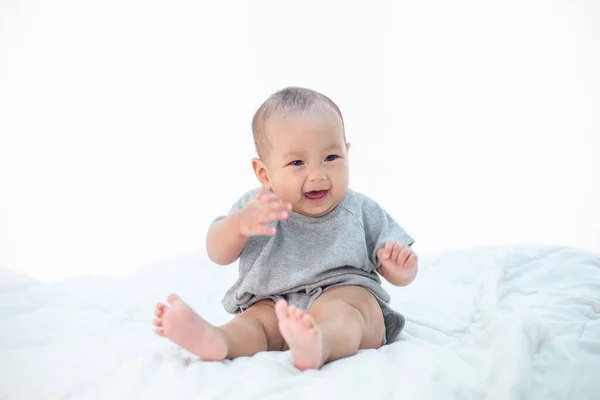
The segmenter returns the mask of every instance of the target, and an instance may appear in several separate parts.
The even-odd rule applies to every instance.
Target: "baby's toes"
[[[165,305],[161,303],[157,303],[155,311],[155,315],[160,318],[161,318],[165,310]]]
[[[154,331],[157,335],[165,337],[164,336],[164,329],[159,328],[155,328]]]
[[[177,295],[175,294],[171,294],[167,296],[167,302],[171,305],[178,302],[182,302],[181,298]]]
[[[314,325],[313,321],[310,315],[305,313],[301,320],[306,327],[307,328],[312,328]]]
[[[298,308],[294,306],[290,306],[288,309],[288,312],[289,316],[295,319],[297,319],[300,317],[301,313],[301,312]]]
[[[288,309],[287,302],[284,300],[280,300],[276,303],[275,307],[275,311],[278,318],[279,319],[287,318],[288,316]]]
[[[163,325],[162,320],[156,318],[154,319],[153,320],[153,324],[158,327],[163,327]]]

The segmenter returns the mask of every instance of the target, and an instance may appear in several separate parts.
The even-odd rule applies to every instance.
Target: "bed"
[[[393,299],[392,305],[406,316],[407,324],[399,340],[378,350],[366,350],[353,357],[328,364],[319,371],[300,372],[292,366],[289,352],[269,352],[225,362],[204,362],[153,333],[151,322],[155,303],[176,292],[208,320],[219,325],[231,317],[221,308],[220,298],[236,277],[236,266],[218,267],[199,254],[190,254],[148,266],[124,277],[84,276],[46,285],[7,269],[0,269],[0,399],[309,399],[600,399],[600,255],[573,248],[529,244],[468,249],[421,257],[419,278],[406,288],[387,287]]]

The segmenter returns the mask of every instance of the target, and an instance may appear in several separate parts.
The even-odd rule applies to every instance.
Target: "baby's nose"
[[[314,182],[317,181],[322,181],[326,180],[326,174],[321,171],[322,172],[312,173],[309,178],[309,180]]]
[[[311,169],[310,168],[309,173],[308,180],[312,182],[323,181],[327,179],[327,176],[326,171],[323,165],[319,164],[320,165],[313,165]]]

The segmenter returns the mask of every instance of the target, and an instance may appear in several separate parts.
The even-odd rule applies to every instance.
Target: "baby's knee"
[[[359,347],[361,349],[379,348],[384,343],[385,327],[383,313],[379,304],[375,297],[369,292],[367,297],[354,300],[351,302],[351,306],[361,315],[361,321],[363,325],[363,335]]]
[[[240,316],[245,319],[254,321],[258,327],[262,330],[266,338],[268,350],[280,350],[283,346],[283,340],[279,332],[278,323],[274,307],[275,303],[271,300],[262,300],[248,307]]]
[[[381,309],[378,302],[372,293],[360,286],[337,286],[326,291],[315,301],[314,305],[317,305],[321,302],[326,303],[331,301],[346,305],[360,314],[365,321],[365,322],[369,323],[375,320],[379,320],[383,321],[383,317]]]
[[[359,299],[350,300],[352,297],[352,289],[348,287],[329,289],[313,302],[308,311],[316,320],[325,320],[332,316],[340,317],[346,320],[355,320],[363,325],[367,311],[363,310],[365,308]]]

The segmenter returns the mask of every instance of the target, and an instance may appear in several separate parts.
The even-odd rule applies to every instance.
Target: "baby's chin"
[[[304,216],[315,218],[318,218],[326,215],[332,210],[328,210],[323,212],[313,212],[300,209],[296,210],[293,210],[300,214]]]
[[[308,217],[318,218],[326,215],[332,211],[338,206],[339,202],[331,202],[318,207],[310,206],[312,207],[299,206],[293,208],[295,212]]]

